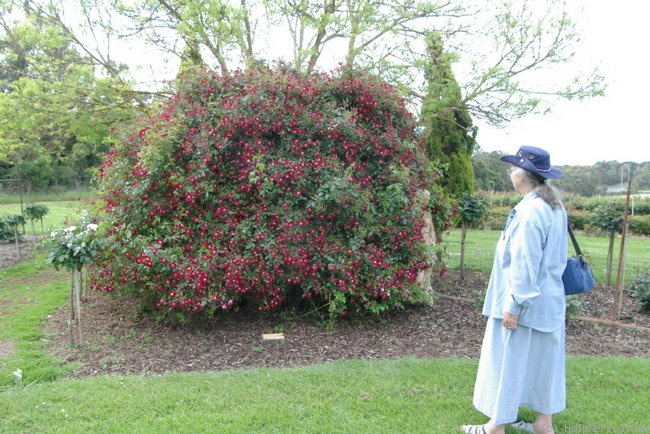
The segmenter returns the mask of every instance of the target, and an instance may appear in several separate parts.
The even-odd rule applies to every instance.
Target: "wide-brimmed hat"
[[[521,146],[516,155],[501,156],[501,160],[522,168],[528,171],[538,175],[543,178],[550,179],[562,178],[564,174],[561,170],[551,167],[550,160],[550,156],[548,152],[540,148],[531,146]]]

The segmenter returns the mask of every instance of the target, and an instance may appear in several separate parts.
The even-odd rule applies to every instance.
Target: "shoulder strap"
[[[581,249],[580,249],[576,239],[570,226],[570,224],[567,224],[568,232],[577,256],[582,257],[582,253]]]

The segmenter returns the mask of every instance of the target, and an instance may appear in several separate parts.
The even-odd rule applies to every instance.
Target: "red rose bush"
[[[100,169],[101,199],[107,218],[109,248],[96,268],[93,285],[99,290],[135,293],[164,317],[184,319],[193,314],[211,315],[220,310],[253,309],[266,312],[281,308],[322,310],[331,318],[358,313],[378,312],[425,300],[427,295],[416,283],[417,273],[429,265],[433,253],[422,237],[423,215],[427,205],[418,191],[429,188],[432,179],[412,117],[392,86],[357,71],[303,76],[282,67],[274,69],[254,69],[225,76],[207,72],[184,78],[176,95],[113,148]]]

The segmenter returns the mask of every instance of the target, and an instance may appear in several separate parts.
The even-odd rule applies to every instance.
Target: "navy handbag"
[[[582,251],[579,247],[576,239],[569,225],[568,232],[577,255],[567,259],[567,265],[562,277],[566,295],[570,295],[584,293],[589,291],[595,287],[595,280],[591,269],[588,263],[584,260]]]

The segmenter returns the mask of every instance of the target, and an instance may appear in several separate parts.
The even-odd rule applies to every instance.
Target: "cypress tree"
[[[451,69],[451,56],[443,50],[440,34],[432,31],[428,33],[426,38],[428,59],[425,68],[425,77],[427,84],[427,92],[424,99],[421,113],[426,135],[425,146],[429,159],[440,174],[439,183],[451,198],[459,198],[463,193],[472,194],[474,189],[474,176],[471,158],[475,145],[476,129],[473,125],[469,112],[462,98],[460,88]]]

